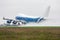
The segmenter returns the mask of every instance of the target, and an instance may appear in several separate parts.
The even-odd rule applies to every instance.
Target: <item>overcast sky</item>
[[[19,13],[21,13],[34,16],[42,16],[40,15],[45,13],[48,6],[50,5],[51,7],[49,15],[49,18],[55,18],[60,19],[60,0],[0,0],[0,23],[2,21],[2,17],[8,17],[12,18],[18,14]]]

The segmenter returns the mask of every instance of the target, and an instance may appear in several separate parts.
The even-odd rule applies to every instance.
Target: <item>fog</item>
[[[2,18],[5,17],[10,18],[14,18],[18,13],[22,13],[28,15],[35,16],[39,16],[44,15],[44,14],[46,11],[48,6],[52,6],[51,7],[48,18],[51,18],[58,19],[59,21],[60,17],[60,0],[0,0],[0,21],[2,24]]]

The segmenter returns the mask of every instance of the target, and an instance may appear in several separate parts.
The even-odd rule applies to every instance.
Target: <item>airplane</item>
[[[12,23],[14,25],[21,25],[30,23],[35,22],[33,23],[38,23],[43,20],[45,19],[45,17],[41,17],[41,16],[38,17],[28,16],[24,14],[19,14],[21,15],[17,15],[15,18],[15,20],[13,19],[11,19],[3,17],[3,20],[7,20],[6,21],[7,24],[11,24]],[[50,6],[48,6],[47,11],[45,15],[46,16],[48,16],[50,10]]]

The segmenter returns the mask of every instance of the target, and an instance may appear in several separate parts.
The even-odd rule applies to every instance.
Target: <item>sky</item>
[[[36,16],[40,16],[44,14],[45,12],[46,14],[47,7],[50,6],[51,7],[48,18],[56,19],[58,20],[56,20],[57,24],[59,24],[60,25],[60,21],[59,22],[59,23],[57,21],[59,20],[60,20],[60,5],[60,0],[0,0],[0,21],[2,24],[3,20],[2,18],[5,17],[10,18],[14,18],[18,13],[22,13],[27,15]],[[50,22],[49,24],[51,24]]]

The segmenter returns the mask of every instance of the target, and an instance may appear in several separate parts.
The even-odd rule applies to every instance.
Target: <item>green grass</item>
[[[60,27],[1,27],[0,30],[0,40],[60,40]]]

